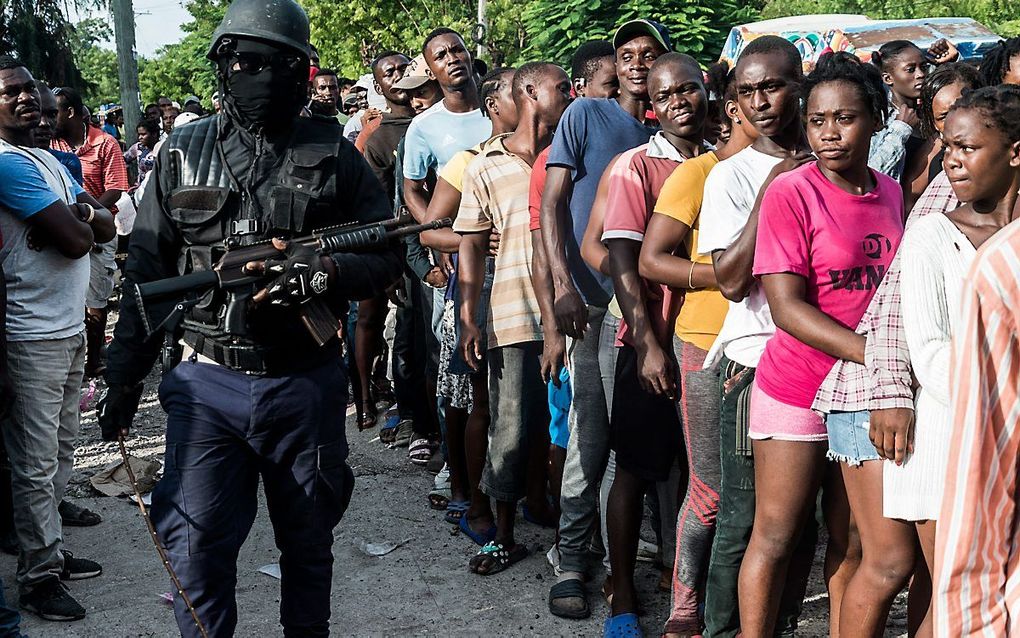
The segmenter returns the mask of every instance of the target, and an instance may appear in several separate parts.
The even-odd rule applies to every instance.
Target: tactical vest
[[[295,118],[291,140],[271,167],[259,160],[263,151],[259,139],[251,161],[243,174],[231,174],[218,138],[218,115],[199,120],[175,130],[167,141],[172,175],[164,194],[164,209],[180,233],[181,247],[176,259],[179,274],[208,270],[230,249],[278,237],[284,238],[308,234],[316,229],[337,224],[336,180],[338,156],[343,137],[335,127],[310,118]],[[227,336],[223,329],[226,296],[220,290],[212,290],[184,316],[184,341],[201,353],[229,367],[256,373],[265,372],[267,354],[256,333],[245,337]],[[291,313],[293,322],[300,322],[295,310],[274,310],[274,314]]]

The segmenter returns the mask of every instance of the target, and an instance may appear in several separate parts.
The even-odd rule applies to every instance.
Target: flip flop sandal
[[[467,516],[462,516],[459,522],[459,530],[480,546],[484,546],[493,541],[496,533],[496,528],[493,524],[489,529],[482,533],[476,532],[470,528]]]
[[[550,613],[559,617],[571,619],[581,619],[588,618],[591,612],[587,596],[587,592],[581,579],[572,578],[554,584],[550,589],[548,603]],[[576,598],[583,600],[583,606],[579,608],[567,607],[557,604],[557,601]]]
[[[433,453],[432,446],[428,439],[417,439],[410,443],[408,457],[411,463],[420,466],[426,465],[431,458]]]
[[[459,525],[470,506],[470,501],[450,500],[447,506],[444,520],[451,525]]]
[[[449,477],[449,471],[444,464],[444,469],[435,476],[433,489],[429,493],[427,497],[431,508],[437,510],[446,510],[452,496],[451,485]]]
[[[643,638],[644,635],[641,630],[637,615],[633,613],[628,613],[607,617],[604,626],[604,638]]]
[[[473,573],[484,576],[492,575],[505,570],[513,564],[522,560],[527,557],[528,551],[524,546],[519,544],[509,549],[502,544],[490,541],[472,558],[469,564],[469,568]],[[486,563],[490,567],[484,571],[479,570]]]

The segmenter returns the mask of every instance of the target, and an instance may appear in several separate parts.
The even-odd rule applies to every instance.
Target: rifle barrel
[[[408,235],[418,234],[425,231],[435,230],[452,226],[452,220],[448,218],[437,220],[423,224],[416,224],[401,226],[388,231],[388,235],[394,237],[402,237]]]

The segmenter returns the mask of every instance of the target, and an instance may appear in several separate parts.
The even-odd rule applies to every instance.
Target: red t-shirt
[[[529,190],[529,207],[530,219],[529,230],[533,231],[541,229],[540,216],[541,203],[546,179],[546,165],[551,146],[544,149],[538,156],[532,168]]]
[[[130,187],[125,160],[117,139],[93,126],[88,126],[84,142],[78,149],[74,149],[63,140],[55,139],[51,142],[51,147],[57,150],[75,153],[81,161],[84,180],[84,189],[93,197],[98,199],[106,192],[110,190],[128,191]],[[116,212],[115,207],[110,206],[111,212]]]
[[[621,154],[610,170],[608,191],[603,228],[602,241],[613,239],[628,239],[641,242],[663,185],[679,164],[681,158],[677,152],[660,134],[652,138],[651,142]],[[669,287],[645,282],[645,295],[655,334],[659,343],[665,345],[671,342],[675,320],[683,300],[683,295],[674,292]],[[617,336],[618,341],[632,345],[626,321],[622,321]]]

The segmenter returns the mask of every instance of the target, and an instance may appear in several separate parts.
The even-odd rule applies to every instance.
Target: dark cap
[[[667,28],[663,25],[657,22],[645,19],[635,19],[625,23],[618,28],[613,38],[613,48],[617,49],[634,38],[647,35],[652,37],[662,45],[667,52],[672,50],[671,41]]]

